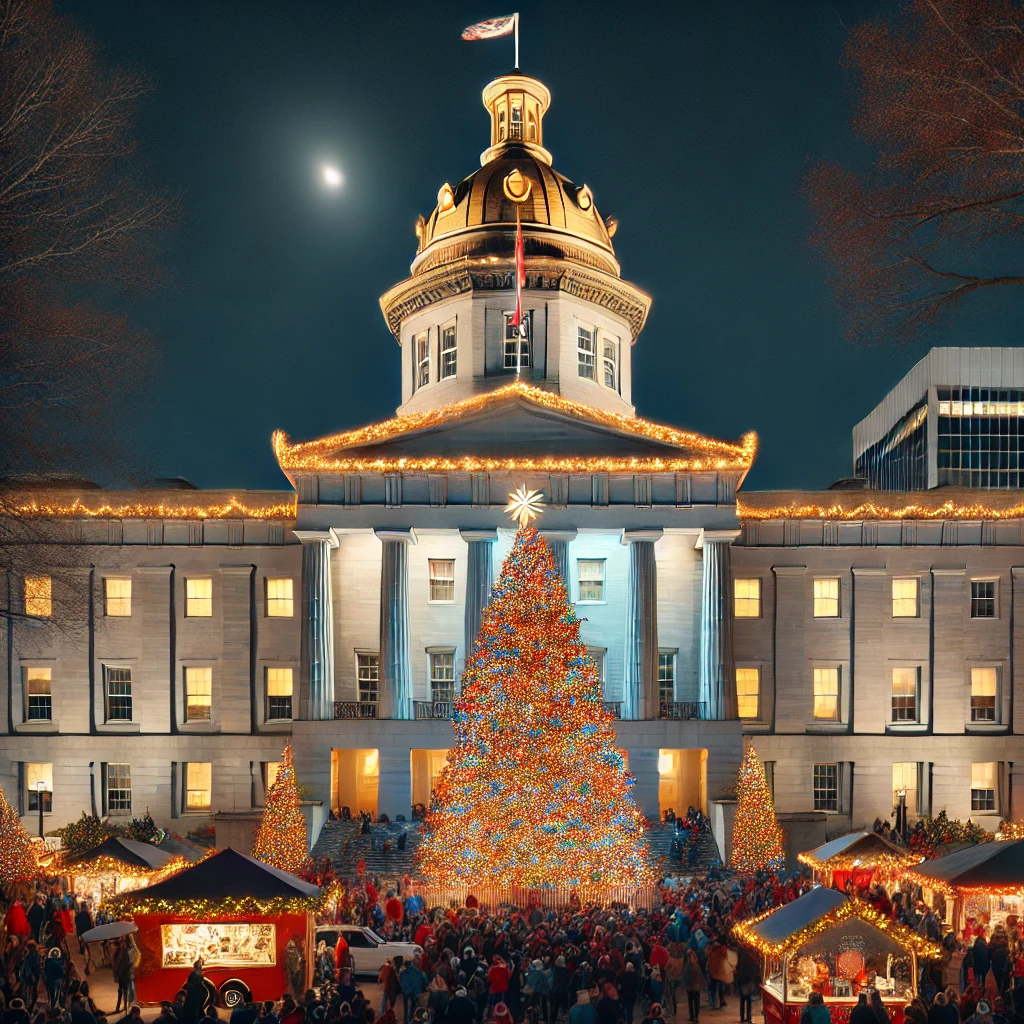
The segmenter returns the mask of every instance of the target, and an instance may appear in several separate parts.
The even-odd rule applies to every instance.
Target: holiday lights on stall
[[[763,767],[753,747],[748,743],[745,747],[743,760],[739,769],[737,787],[738,802],[733,828],[732,866],[740,871],[749,873],[780,869],[784,866],[785,856],[782,831],[776,819],[773,802]]]
[[[309,862],[306,821],[298,806],[298,791],[291,744],[287,743],[275,779],[266,796],[266,804],[252,849],[252,856],[266,864],[293,873],[302,870]]]
[[[17,814],[7,801],[4,793],[0,789],[0,887],[6,892],[12,884],[31,881],[39,872],[36,848],[39,844],[33,842],[22,825]]]
[[[655,880],[643,834],[643,818],[630,793],[633,781],[615,744],[611,715],[605,711],[597,667],[580,641],[579,624],[548,546],[534,528],[520,527],[486,609],[453,715],[455,741],[438,781],[418,853],[420,869],[432,885],[552,887],[596,892],[615,886],[646,886]],[[515,511],[518,516],[527,514],[529,496],[524,494]]]

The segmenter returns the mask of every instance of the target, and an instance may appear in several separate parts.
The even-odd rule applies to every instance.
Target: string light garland
[[[281,501],[281,495],[277,494],[265,504],[241,501],[234,496],[223,502],[212,502],[206,505],[198,504],[145,503],[136,501],[89,503],[79,498],[69,502],[37,501],[0,501],[0,514],[16,518],[188,519],[198,520],[217,519],[292,520],[296,518],[297,508],[295,500]]]
[[[130,892],[110,901],[114,916],[128,916],[134,914],[165,914],[182,916],[202,921],[215,916],[219,919],[246,918],[253,916],[275,916],[285,914],[303,914],[319,910],[323,903],[321,896],[299,897],[276,897],[268,899],[226,897],[218,899],[201,898],[171,900],[135,899]]]
[[[33,842],[22,825],[18,816],[8,802],[2,790],[0,790],[0,888],[7,890],[13,884],[30,881],[38,875],[39,871],[36,848],[38,844]]]
[[[1024,839],[1024,820],[1014,822],[1004,820],[1001,821],[995,834],[996,840],[1003,840]]]
[[[737,792],[738,802],[733,828],[732,866],[740,871],[749,873],[777,870],[784,866],[785,856],[782,830],[777,821],[764,769],[753,747],[748,743],[745,747],[743,759],[738,772]]]
[[[742,520],[809,519],[832,521],[855,520],[999,520],[1024,519],[1024,505],[1015,492],[990,492],[983,503],[977,500],[977,494],[961,489],[943,487],[933,494],[923,492],[887,493],[884,498],[864,498],[864,491],[826,492],[818,496],[804,492],[750,492],[737,494],[737,516]]]
[[[292,747],[290,741],[285,747],[276,777],[266,796],[266,803],[252,849],[252,856],[270,866],[295,873],[307,866],[309,859],[306,822],[298,806],[297,780],[293,762]]]
[[[291,443],[283,431],[273,433],[272,444],[282,470],[384,471],[391,468],[415,470],[540,469],[587,472],[600,465],[630,467],[649,465],[648,471],[694,469],[749,469],[757,450],[757,435],[750,431],[737,443],[723,442],[623,414],[596,409],[518,380],[496,390],[422,412],[400,416],[380,423],[310,441]],[[690,457],[671,459],[596,459],[580,457],[545,459],[414,458],[402,459],[343,458],[337,454],[340,450],[378,444],[407,434],[446,425],[516,397],[586,423],[596,423],[630,435],[690,450]]]
[[[892,877],[898,875],[912,865],[918,864],[923,859],[920,854],[910,852],[893,854],[873,853],[854,855],[838,854],[825,860],[819,860],[809,853],[798,853],[798,861],[820,872],[827,873],[838,871],[876,871],[883,877]]]
[[[491,595],[453,713],[455,741],[436,785],[434,801],[426,819],[417,861],[428,881],[437,886],[506,886],[571,888],[596,893],[609,887],[649,885],[655,879],[643,833],[643,818],[630,793],[635,780],[627,773],[622,752],[616,747],[611,715],[604,710],[597,668],[580,639],[580,627],[549,548],[535,528],[520,528]]]
[[[105,855],[92,859],[83,859],[79,857],[57,858],[52,864],[53,869],[65,872],[80,878],[109,874],[136,879],[143,879],[149,884],[154,884],[190,866],[191,862],[180,856],[176,856],[159,868],[151,868],[130,863],[115,857]]]

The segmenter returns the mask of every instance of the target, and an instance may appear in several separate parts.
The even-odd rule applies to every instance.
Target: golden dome
[[[470,258],[507,257],[513,251],[517,212],[522,223],[525,255],[568,259],[620,275],[608,227],[597,211],[589,186],[575,184],[551,168],[551,155],[542,145],[543,115],[551,101],[547,88],[537,80],[517,73],[497,78],[484,89],[483,101],[492,118],[491,145],[481,156],[482,167],[454,186],[444,183],[438,193],[438,204],[429,216],[417,224],[419,248],[411,270],[414,276],[439,266]]]

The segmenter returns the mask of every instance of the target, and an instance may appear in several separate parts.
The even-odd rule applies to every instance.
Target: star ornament
[[[512,519],[518,521],[520,528],[528,527],[531,519],[536,519],[544,510],[545,503],[542,498],[542,492],[538,490],[528,491],[524,485],[509,494],[509,503],[504,510]]]

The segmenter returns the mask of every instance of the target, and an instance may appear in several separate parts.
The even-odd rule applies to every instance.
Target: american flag
[[[513,15],[486,20],[463,29],[461,39],[469,41],[494,38],[510,34],[514,31],[516,15]]]

